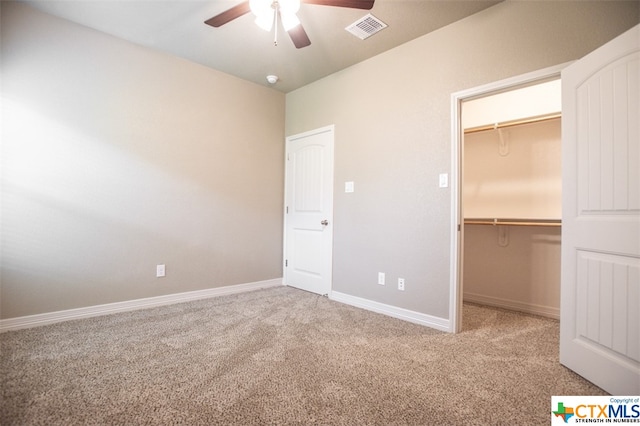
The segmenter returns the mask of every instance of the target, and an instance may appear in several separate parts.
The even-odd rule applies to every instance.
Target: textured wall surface
[[[37,12],[23,5],[2,2],[2,223],[1,316],[6,318],[270,279],[282,277],[282,210],[284,163],[284,95],[181,59],[148,50],[107,35]],[[157,279],[156,264],[166,264],[166,278]]]
[[[288,94],[286,102],[286,134],[290,135],[335,123],[334,283],[333,289],[343,293],[443,318],[449,317],[451,201],[451,191],[438,187],[438,174],[451,171],[451,94],[460,91],[577,59],[632,27],[639,21],[638,2],[504,2],[470,17],[410,42]],[[377,271],[386,272],[387,281],[395,283],[398,276],[406,279],[405,292],[398,291],[395,285],[377,286]],[[356,192],[346,195],[342,189],[345,181],[355,181]]]

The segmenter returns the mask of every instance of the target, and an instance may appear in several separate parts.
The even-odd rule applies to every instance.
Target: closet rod
[[[517,120],[507,121],[491,125],[487,125],[470,128],[464,130],[464,134],[476,133],[489,130],[493,130],[506,127],[510,127],[524,124],[528,124],[556,119],[561,117],[561,113],[554,113],[550,114],[544,115]]]
[[[561,227],[561,220],[547,220],[525,219],[470,219],[472,218],[463,220],[465,225],[489,225],[496,226],[500,225],[519,226],[538,226],[557,227]]]

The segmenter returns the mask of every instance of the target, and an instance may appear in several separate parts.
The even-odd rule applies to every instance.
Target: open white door
[[[287,137],[286,144],[285,208],[284,273],[284,284],[319,294],[329,294],[331,287],[332,263],[333,177],[333,163],[334,127],[330,126],[305,133]]]
[[[640,395],[640,74],[640,26],[636,26],[562,71],[563,109],[563,209],[560,362],[613,395]]]

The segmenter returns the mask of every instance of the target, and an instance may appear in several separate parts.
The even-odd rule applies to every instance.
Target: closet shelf
[[[464,134],[476,133],[491,130],[496,130],[502,128],[516,126],[533,123],[551,120],[561,118],[561,113],[551,113],[553,114],[548,114],[524,119],[508,121],[487,125],[464,129]]]
[[[481,225],[504,226],[536,226],[557,227],[561,227],[561,219],[520,219],[476,218],[468,218],[463,220],[465,225]]]

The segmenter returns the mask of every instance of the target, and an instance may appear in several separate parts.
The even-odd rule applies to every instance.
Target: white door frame
[[[462,275],[463,259],[462,253],[463,245],[463,208],[461,187],[463,180],[463,131],[461,123],[462,102],[544,82],[560,78],[561,71],[573,61],[502,80],[451,94],[451,141],[451,177],[450,181],[451,193],[451,214],[450,293],[449,320],[449,332],[456,333],[460,332],[462,325],[463,279]]]

